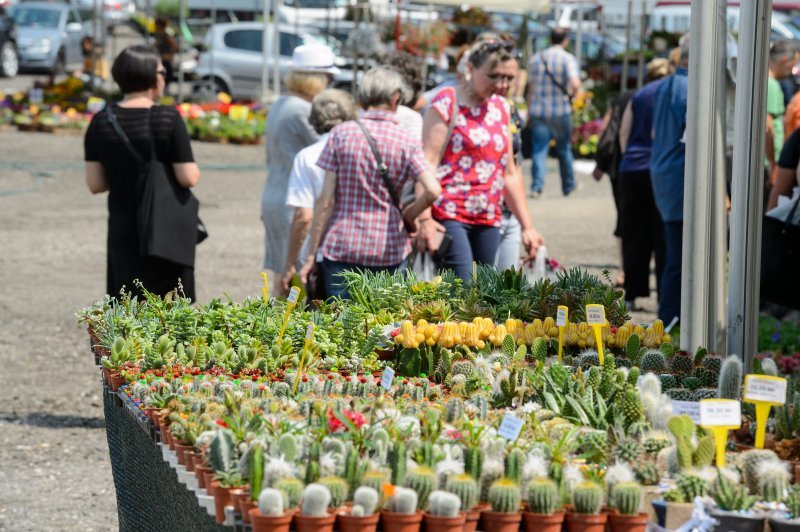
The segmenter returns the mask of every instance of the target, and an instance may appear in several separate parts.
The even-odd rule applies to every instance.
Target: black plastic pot
[[[652,502],[652,506],[654,510],[657,519],[657,523],[661,528],[665,527],[667,507],[667,503],[663,500],[659,499]]]
[[[715,510],[710,512],[711,517],[719,521],[720,524],[715,527],[715,532],[763,532],[765,526],[766,516],[763,512],[755,512],[751,515],[747,515],[736,512],[731,512]]]
[[[800,521],[792,519],[785,519],[777,516],[773,516],[769,518],[770,528],[772,532],[800,532]]]

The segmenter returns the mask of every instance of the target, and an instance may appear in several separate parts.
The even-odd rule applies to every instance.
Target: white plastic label
[[[298,287],[292,287],[288,296],[287,301],[291,304],[296,304],[299,296],[300,290]]]
[[[595,304],[591,304],[586,306],[586,320],[589,325],[595,325],[604,326],[606,323],[604,308],[602,305]]]
[[[315,327],[313,323],[309,323],[309,324],[307,328],[306,337],[305,337],[307,341],[310,341],[313,335],[313,332]]]
[[[750,374],[745,376],[744,387],[744,400],[748,402],[766,402],[776,404],[784,404],[786,400],[787,383],[786,379],[777,377]]]
[[[704,427],[739,427],[741,424],[741,404],[739,401],[727,399],[708,399],[700,401],[700,425]]]
[[[499,428],[498,435],[512,442],[518,438],[524,424],[523,420],[509,413],[505,415]]]
[[[672,411],[673,415],[688,415],[696,425],[701,423],[700,415],[700,402],[684,401],[680,401],[672,400]]]
[[[567,310],[564,308],[559,308],[557,312],[556,323],[557,327],[563,327],[567,325]]]
[[[384,370],[381,378],[380,385],[387,390],[390,390],[395,373],[395,370],[392,368],[387,366]]]

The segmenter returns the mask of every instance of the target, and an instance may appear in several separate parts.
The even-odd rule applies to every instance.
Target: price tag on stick
[[[281,343],[287,326],[289,317],[293,309],[297,303],[300,291],[299,287],[291,287],[289,295],[287,299],[287,307],[285,312],[283,321],[278,340],[278,344]]]
[[[263,299],[265,306],[268,302],[268,298],[269,284],[268,274],[265,272],[261,272],[261,276],[263,280],[264,285],[262,289]]]
[[[745,376],[743,397],[745,402],[755,404],[756,414],[756,423],[755,448],[760,449],[764,448],[766,426],[771,407],[783,405],[786,400],[787,383],[786,379],[774,376],[750,374]]]
[[[605,309],[603,305],[597,304],[590,304],[586,306],[585,314],[588,325],[592,327],[595,336],[597,347],[599,363],[602,365],[604,361],[604,356],[602,336],[602,329],[606,324]]]
[[[741,404],[738,400],[724,399],[705,399],[700,401],[700,425],[705,428],[711,430],[714,436],[716,445],[716,461],[717,467],[725,467],[725,449],[728,437],[728,431],[738,429],[741,425]]]
[[[514,442],[518,438],[524,424],[523,420],[517,417],[512,414],[508,413],[504,417],[498,431],[498,435],[512,442]]]
[[[568,322],[568,307],[562,305],[558,306],[556,320],[556,324],[558,328],[558,362],[561,363],[563,354],[564,330]]]
[[[295,393],[299,382],[303,375],[306,361],[313,337],[315,327],[313,323],[309,323],[305,338],[304,346],[301,353],[297,375],[294,381],[292,390],[293,394]]]
[[[387,366],[384,371],[381,378],[380,383],[381,386],[388,391],[391,387],[392,382],[396,371],[392,368]]]
[[[700,414],[700,403],[698,402],[672,400],[672,415],[688,415],[697,426],[701,423]]]

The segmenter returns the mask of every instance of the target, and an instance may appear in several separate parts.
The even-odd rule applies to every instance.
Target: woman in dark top
[[[116,296],[124,286],[127,291],[139,293],[132,281],[139,279],[148,291],[163,295],[176,288],[180,280],[186,297],[195,298],[194,269],[160,259],[140,255],[136,219],[136,183],[139,173],[138,163],[109,123],[107,109],[94,116],[84,139],[87,186],[93,194],[109,191],[108,208],[107,294]],[[171,163],[179,184],[186,188],[194,186],[199,180],[200,174],[193,158],[190,142],[184,122],[174,107],[154,106],[154,101],[162,95],[164,84],[164,70],[159,57],[151,48],[144,46],[133,46],[124,50],[116,59],[112,68],[112,75],[124,95],[123,100],[114,106],[113,111],[123,130],[143,159],[150,160],[151,132],[154,137],[157,158],[164,163]]]

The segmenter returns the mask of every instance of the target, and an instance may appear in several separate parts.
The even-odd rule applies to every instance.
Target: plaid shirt
[[[533,88],[529,111],[531,116],[540,118],[555,117],[570,114],[572,110],[569,99],[546,72],[545,61],[550,72],[553,76],[565,89],[569,90],[571,78],[578,78],[579,74],[577,62],[574,56],[559,46],[552,46],[531,58],[529,66],[529,78]]]
[[[335,206],[320,247],[321,254],[329,260],[365,266],[392,266],[400,264],[410,251],[410,243],[398,208],[393,202],[377,169],[377,163],[366,138],[356,122],[350,121],[335,127],[331,132],[326,146],[317,162],[318,166],[337,175]],[[429,167],[421,148],[399,124],[392,112],[373,110],[362,114],[361,121],[376,141],[382,160],[389,170],[389,178],[399,196],[405,184],[414,180]]]

